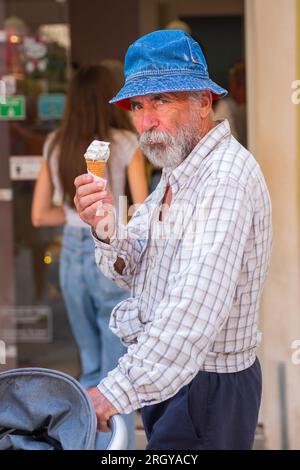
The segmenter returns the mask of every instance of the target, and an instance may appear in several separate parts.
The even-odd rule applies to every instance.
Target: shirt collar
[[[177,192],[199,168],[202,162],[214,149],[223,139],[231,135],[230,125],[227,119],[220,121],[215,127],[200,140],[196,146],[183,162],[177,167],[171,171],[164,168],[162,172],[162,177],[167,185],[168,183],[172,188],[173,193]]]

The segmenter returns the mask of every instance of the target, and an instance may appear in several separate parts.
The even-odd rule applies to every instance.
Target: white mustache
[[[174,144],[174,140],[176,140],[171,135],[165,132],[161,131],[147,131],[140,135],[139,140],[140,144],[149,145],[159,144],[170,145]]]

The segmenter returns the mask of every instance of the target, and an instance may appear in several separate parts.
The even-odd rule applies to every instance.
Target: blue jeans
[[[110,330],[108,325],[111,312],[115,305],[126,298],[129,294],[103,275],[96,265],[94,243],[89,228],[81,228],[65,226],[63,244],[60,261],[60,282],[67,311],[72,330],[79,349],[82,371],[80,382],[86,388],[95,386],[106,376],[108,372],[116,367],[119,359],[127,350]],[[134,448],[134,415],[124,415],[128,430],[129,438],[129,448]]]

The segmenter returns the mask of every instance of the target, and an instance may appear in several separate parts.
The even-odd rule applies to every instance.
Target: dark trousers
[[[148,441],[147,449],[178,450],[216,450],[220,449],[247,450],[252,449],[260,404],[261,398],[261,371],[258,358],[255,363],[248,369],[235,373],[213,373],[200,371],[190,383],[182,388],[175,396],[163,402],[145,407],[141,410]]]

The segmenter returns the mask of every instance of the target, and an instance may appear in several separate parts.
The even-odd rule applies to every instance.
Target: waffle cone
[[[101,178],[105,178],[105,175],[106,161],[97,161],[86,159],[87,167],[88,171],[96,176],[100,177]]]

